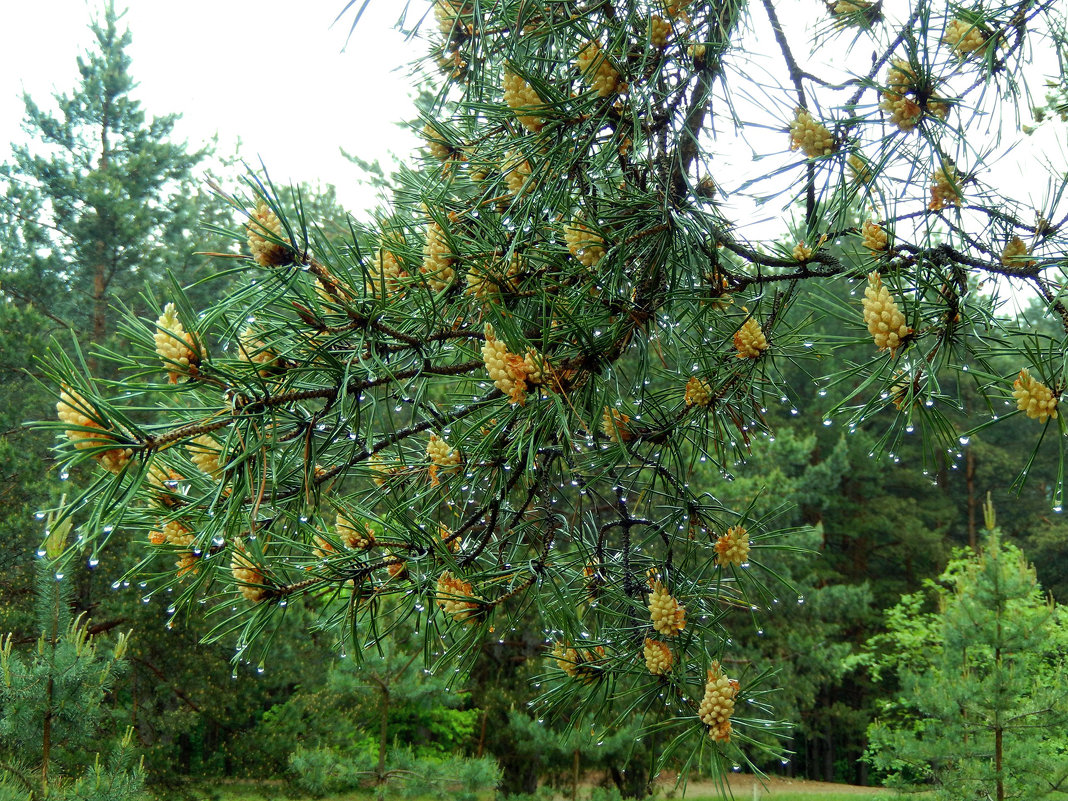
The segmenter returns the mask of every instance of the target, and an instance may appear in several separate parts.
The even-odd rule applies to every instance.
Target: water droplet
[[[970,437],[966,436],[961,436],[959,439],[959,443],[964,446],[968,445],[970,441]]]

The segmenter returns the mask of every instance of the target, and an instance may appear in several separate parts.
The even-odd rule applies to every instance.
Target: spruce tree
[[[1065,682],[1064,608],[1052,604],[1039,586],[1034,570],[1017,547],[1003,541],[988,502],[986,540],[978,552],[952,562],[941,578],[950,588],[941,592],[938,613],[917,616],[916,598],[891,613],[891,632],[876,641],[889,646],[879,664],[895,672],[901,687],[896,699],[886,705],[885,717],[871,728],[870,760],[875,767],[898,778],[932,778],[940,799],[1027,799],[1061,795],[1068,784],[1068,760],[1064,753],[1064,733],[1068,720],[1068,686]]]
[[[241,658],[259,659],[281,610],[305,597],[357,655],[388,633],[388,621],[418,618],[427,660],[470,659],[483,635],[508,633],[532,609],[546,648],[538,708],[620,722],[638,714],[663,742],[662,757],[710,752],[718,766],[744,759],[776,729],[768,698],[773,670],[750,670],[733,657],[728,612],[741,604],[759,616],[778,580],[765,554],[784,535],[743,507],[730,507],[692,479],[702,458],[726,475],[768,428],[768,407],[792,402],[784,371],[800,361],[832,392],[826,425],[888,419],[887,447],[916,427],[933,454],[959,442],[942,409],[959,407],[960,394],[940,380],[946,370],[973,382],[988,405],[982,426],[1013,410],[1060,444],[1063,333],[1033,333],[995,315],[996,299],[976,286],[1011,279],[1043,299],[1047,315],[1068,326],[1056,282],[1066,239],[1060,191],[1034,202],[990,181],[985,164],[1017,138],[1009,121],[1027,82],[1023,55],[1057,27],[1049,3],[993,4],[978,11],[926,0],[893,7],[857,0],[830,5],[809,44],[784,27],[775,0],[748,7],[739,2],[438,2],[429,59],[443,70],[439,109],[423,121],[428,153],[422,169],[401,174],[394,206],[339,244],[261,175],[235,197],[248,274],[201,313],[178,292],[123,329],[130,342],[108,357],[130,380],[89,375],[80,357],[54,353],[64,458],[99,463],[98,481],[69,511],[90,541],[113,525],[144,532],[146,569],[183,604],[213,598],[212,638],[236,637]],[[735,201],[747,195],[802,207],[799,235],[783,248]],[[863,345],[871,357],[826,375],[819,356],[844,341]],[[799,324],[786,311],[801,299],[842,322],[834,333]],[[851,287],[840,301],[818,294],[821,281]],[[750,70],[756,50],[768,55],[768,81]],[[720,171],[745,146],[761,158]],[[1007,123],[983,140],[972,122]],[[837,256],[830,242],[846,245],[856,258]],[[1012,359],[1006,374],[991,355]]]

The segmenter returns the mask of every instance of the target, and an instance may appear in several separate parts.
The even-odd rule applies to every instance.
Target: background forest
[[[92,462],[68,470],[55,462],[52,434],[23,423],[55,417],[56,393],[40,366],[50,342],[77,342],[94,375],[111,369],[95,354],[123,348],[128,336],[120,310],[151,318],[175,285],[186,287],[191,309],[206,308],[243,264],[217,257],[241,250],[227,233],[238,225],[226,196],[210,189],[237,185],[243,165],[173,139],[174,116],[156,116],[130,96],[137,77],[126,52],[131,34],[110,6],[93,23],[77,86],[53,98],[26,98],[25,129],[0,172],[0,542],[0,632],[6,632],[0,714],[6,799],[38,794],[41,762],[56,776],[83,776],[80,793],[137,794],[142,780],[162,798],[196,794],[216,779],[285,780],[297,792],[323,796],[359,785],[361,776],[389,777],[408,792],[435,792],[535,794],[543,784],[571,797],[589,776],[627,797],[645,797],[659,744],[625,727],[606,728],[581,709],[549,719],[528,708],[529,692],[550,668],[541,625],[523,614],[480,644],[469,675],[432,671],[424,664],[421,633],[400,618],[391,642],[355,661],[305,604],[293,605],[274,632],[269,660],[235,660],[235,640],[205,643],[206,621],[176,609],[167,593],[150,594],[129,574],[143,559],[143,536],[116,528],[59,573],[51,562],[69,532],[45,512],[93,484]],[[789,724],[788,755],[773,759],[753,748],[745,770],[855,784],[922,780],[938,766],[929,753],[888,759],[878,745],[905,736],[944,710],[918,707],[915,698],[942,699],[944,706],[979,703],[981,681],[960,699],[938,677],[962,667],[944,665],[961,633],[969,603],[1028,617],[1027,636],[1004,647],[1029,656],[1015,670],[1017,703],[1039,703],[1028,694],[1039,683],[1059,692],[1054,675],[1068,650],[1062,624],[1068,599],[1068,522],[1052,502],[1059,479],[1056,435],[1034,448],[1035,422],[1022,415],[969,435],[973,410],[989,411],[989,403],[948,373],[940,378],[944,396],[963,398],[944,415],[961,432],[956,446],[931,454],[913,430],[886,452],[883,418],[848,427],[827,417],[837,390],[799,361],[783,372],[789,391],[765,410],[768,432],[750,438],[748,458],[725,472],[703,458],[693,462],[690,483],[771,528],[795,530],[787,547],[770,551],[762,563],[770,579],[766,608],[735,607],[728,616],[734,666],[775,673],[774,715]],[[354,235],[331,187],[277,187],[278,201],[294,216],[315,221],[325,242]],[[787,310],[784,324],[835,337],[842,331],[835,313],[857,291],[842,282]],[[818,375],[834,374],[871,358],[871,346],[845,343],[823,359]],[[1060,790],[1067,739],[1042,740],[1043,775]],[[1023,313],[1038,331],[1058,332],[1038,304]],[[831,243],[826,249],[864,273],[856,250]],[[229,174],[204,178],[209,155]],[[424,115],[434,100],[431,86],[417,104]],[[1062,714],[1063,693],[1042,707]],[[61,690],[57,665],[71,681]]]

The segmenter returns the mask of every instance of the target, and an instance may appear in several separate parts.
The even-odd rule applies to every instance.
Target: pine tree
[[[196,226],[199,205],[191,171],[204,155],[169,140],[178,116],[148,117],[132,94],[136,84],[130,72],[130,31],[121,29],[121,17],[111,0],[104,5],[102,17],[90,24],[95,46],[78,59],[80,82],[70,94],[56,94],[50,107],[41,105],[29,95],[24,96],[26,112],[23,127],[32,144],[13,144],[13,160],[0,170],[7,186],[0,207],[6,230],[0,242],[4,266],[0,276],[0,287],[6,296],[27,302],[82,334],[85,340],[100,344],[115,329],[111,304],[119,298],[132,303],[148,281],[159,281],[166,270],[185,264],[192,249],[187,236]]]
[[[472,801],[476,793],[494,790],[499,780],[499,771],[492,758],[468,759],[462,753],[472,738],[477,710],[460,708],[470,699],[451,688],[456,675],[447,670],[441,677],[423,668],[421,635],[403,621],[394,621],[394,638],[379,649],[350,659],[347,654],[332,666],[323,685],[304,697],[296,697],[275,712],[263,728],[269,733],[302,744],[288,758],[299,788],[313,790],[331,773],[335,793],[358,787],[374,788],[378,798],[462,791]]]
[[[772,671],[747,670],[732,658],[728,612],[768,596],[776,578],[760,555],[776,536],[744,507],[732,509],[691,479],[702,457],[726,474],[768,426],[768,407],[791,402],[784,371],[800,359],[838,394],[834,406],[851,427],[885,414],[894,437],[916,426],[934,453],[958,442],[942,411],[961,402],[941,380],[945,370],[975,382],[992,418],[1011,408],[1060,444],[1063,334],[1031,332],[995,316],[996,299],[973,289],[981,281],[1013,278],[1043,299],[1047,314],[1068,326],[1055,275],[1066,241],[1059,189],[1037,207],[987,181],[984,164],[1014,142],[1012,125],[981,142],[971,121],[1007,119],[1025,85],[1022,55],[1056,24],[1049,3],[1001,4],[968,13],[948,3],[915,0],[902,10],[860,1],[831,5],[805,57],[771,0],[747,11],[741,2],[483,3],[438,0],[430,57],[444,71],[439,110],[423,122],[428,151],[422,170],[402,172],[394,205],[343,245],[326,240],[303,212],[288,213],[279,188],[256,176],[238,197],[249,274],[201,315],[178,293],[124,328],[130,343],[108,357],[135,382],[109,383],[57,351],[54,364],[66,458],[103,466],[97,485],[70,510],[90,540],[108,525],[144,531],[146,560],[184,604],[208,594],[219,617],[208,637],[236,637],[243,659],[286,605],[311,597],[326,626],[366,646],[388,633],[375,622],[418,615],[428,660],[471,657],[482,635],[514,626],[529,604],[540,620],[546,668],[539,704],[581,720],[588,711],[618,723],[639,712],[664,743],[663,757],[709,749],[720,767],[759,745],[774,720],[765,696]],[[731,201],[748,194],[804,204],[799,240],[782,248]],[[843,320],[835,332],[811,330],[786,313],[801,298]],[[824,376],[819,356],[844,341],[864,345],[869,358]],[[781,81],[754,79],[747,61],[757,48],[771,53]],[[744,145],[761,155],[736,178],[716,168]],[[840,283],[864,294],[830,305],[811,287]],[[758,14],[772,31],[772,48],[743,23]],[[836,256],[829,243],[850,243],[861,263]],[[165,404],[141,403],[149,390],[168,390]],[[1014,361],[1009,375],[991,359],[995,352]],[[879,204],[859,226],[857,204]]]
[[[1062,793],[1068,781],[1068,758],[1064,756],[1063,733],[1068,720],[1068,686],[1064,684],[1066,642],[1060,632],[1066,611],[1045,598],[1034,572],[1018,548],[1001,540],[989,502],[986,508],[987,538],[980,551],[951,563],[941,579],[952,588],[941,593],[939,612],[919,617],[915,598],[904,601],[911,613],[892,613],[891,632],[878,640],[891,646],[879,662],[895,672],[901,685],[900,699],[887,705],[886,718],[872,726],[870,756],[873,766],[899,777],[932,778],[941,799],[994,799],[1039,798]]]
[[[132,729],[128,729],[107,755],[99,748],[107,710],[104,703],[116,680],[124,673],[129,634],[120,634],[110,653],[105,652],[89,631],[89,624],[83,615],[71,616],[70,578],[56,572],[54,561],[64,549],[70,524],[52,525],[37,568],[36,613],[40,636],[25,654],[15,650],[12,633],[0,641],[0,756],[0,799],[78,799],[82,801],[122,801],[141,797],[142,771],[132,752]]]

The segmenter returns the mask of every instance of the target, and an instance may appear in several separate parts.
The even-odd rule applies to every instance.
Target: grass
[[[375,801],[376,795],[372,792],[359,790],[341,794],[314,798],[310,796],[297,795],[283,784],[278,783],[269,785],[247,784],[229,784],[208,788],[192,789],[183,797],[200,801]],[[423,796],[405,797],[405,801],[442,801],[441,797]],[[487,795],[482,801],[494,801],[494,797]],[[163,795],[158,797],[160,801],[173,796]],[[736,801],[747,801],[747,799],[739,799]],[[396,795],[389,798],[396,799]]]
[[[211,791],[205,790],[203,795],[193,794],[197,801],[372,801],[376,797],[371,793],[358,791],[319,799],[289,795],[283,787],[277,785],[271,786],[224,785]],[[769,793],[760,790],[759,801],[918,801],[923,795],[901,795],[891,791],[867,793],[805,792],[774,791]],[[722,796],[687,796],[680,801],[724,801]],[[732,801],[750,801],[753,797],[748,791],[736,791]],[[416,799],[411,801],[440,801],[440,799]]]
[[[775,791],[768,793],[761,791],[759,797],[760,801],[813,801],[917,801],[917,796],[900,795],[889,791],[877,793],[846,793],[824,792],[787,792]],[[682,801],[723,801],[723,797],[713,796],[692,797],[688,796]],[[751,794],[745,791],[735,791],[732,801],[748,801],[752,798]]]

